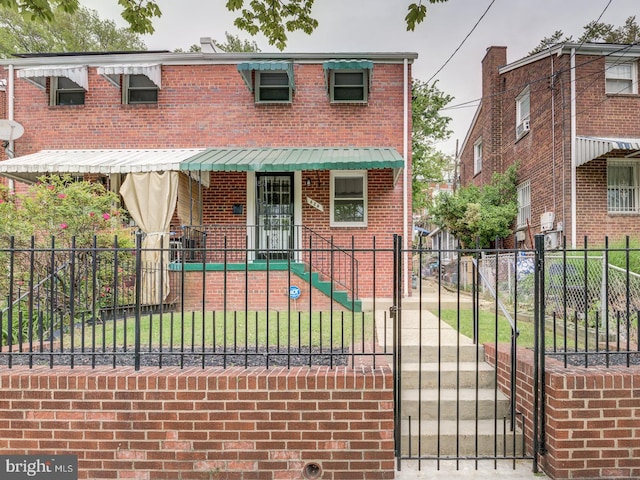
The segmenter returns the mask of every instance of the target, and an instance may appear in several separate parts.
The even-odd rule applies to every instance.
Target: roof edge
[[[316,63],[337,58],[350,59],[354,58],[358,59],[365,58],[378,63],[402,63],[406,59],[411,63],[418,58],[418,54],[414,52],[334,52],[312,53],[268,53],[264,52],[236,53],[210,53],[202,52],[186,53],[164,52],[145,52],[143,53],[117,53],[65,55],[53,56],[47,55],[5,59],[0,60],[0,65],[13,65],[19,67],[25,67],[41,65],[78,64],[96,66],[118,63],[122,64],[148,62],[160,63],[168,65],[191,64],[235,64],[250,61],[279,60],[288,60],[300,63]]]

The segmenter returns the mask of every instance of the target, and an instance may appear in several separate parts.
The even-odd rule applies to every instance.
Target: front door
[[[284,259],[293,257],[293,229],[294,217],[293,174],[257,174],[256,179],[257,190],[256,195],[256,213],[257,243],[258,258]]]

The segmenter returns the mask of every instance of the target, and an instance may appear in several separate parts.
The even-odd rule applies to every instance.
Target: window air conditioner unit
[[[522,135],[530,130],[530,122],[529,120],[525,120],[522,122],[517,126],[516,133],[518,137],[522,136]]]
[[[559,236],[558,232],[553,231],[555,232],[549,232],[545,233],[544,238],[544,246],[545,250],[554,250],[559,248]]]

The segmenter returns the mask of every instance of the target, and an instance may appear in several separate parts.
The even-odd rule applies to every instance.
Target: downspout
[[[577,222],[576,218],[577,212],[577,208],[576,201],[577,197],[576,174],[576,95],[575,48],[572,47],[570,61],[571,77],[571,123],[570,127],[571,143],[571,245],[574,250],[577,244],[576,238],[577,230]]]
[[[7,116],[8,120],[14,120],[14,97],[15,93],[14,72],[14,65],[10,64],[8,67],[7,92]],[[15,143],[13,139],[9,143],[8,147],[6,150],[7,152],[11,152],[10,157],[11,159],[14,155],[15,149]],[[9,179],[7,185],[10,191],[15,191],[15,183],[13,179]]]
[[[409,229],[408,221],[409,209],[408,201],[409,197],[408,186],[409,185],[408,176],[409,160],[408,162],[409,150],[408,146],[409,136],[409,122],[408,118],[409,112],[409,97],[408,84],[409,80],[408,67],[408,59],[405,57],[403,66],[404,82],[404,106],[403,137],[403,156],[405,160],[405,167],[403,170],[403,217],[404,221],[403,226],[403,241],[404,257],[403,261],[404,265],[403,273],[404,281],[404,291],[406,296],[410,292],[409,273],[409,259],[408,255]]]

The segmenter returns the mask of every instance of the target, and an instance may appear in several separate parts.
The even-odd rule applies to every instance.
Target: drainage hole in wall
[[[316,479],[320,478],[322,472],[321,468],[319,464],[314,462],[312,462],[305,465],[303,469],[303,474],[305,479],[310,480]]]

